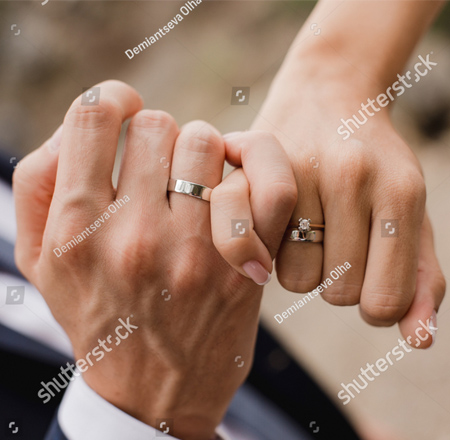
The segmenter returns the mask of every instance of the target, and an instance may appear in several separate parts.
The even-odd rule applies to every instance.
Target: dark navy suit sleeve
[[[55,414],[55,415],[50,426],[48,431],[44,439],[45,440],[69,440],[64,434],[59,425],[57,418],[57,414]]]

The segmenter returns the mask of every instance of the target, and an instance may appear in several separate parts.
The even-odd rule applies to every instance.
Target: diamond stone
[[[306,232],[310,230],[310,219],[304,219],[300,218],[299,221],[299,229],[300,231],[304,231]]]

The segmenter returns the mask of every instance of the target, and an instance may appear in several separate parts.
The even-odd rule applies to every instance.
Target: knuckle
[[[142,234],[133,233],[133,235],[129,235],[124,237],[117,247],[118,252],[116,253],[112,264],[117,274],[124,279],[129,279],[131,273],[135,280],[141,280],[155,275],[156,266],[151,263],[154,261],[154,255],[158,255],[160,251],[157,240],[153,239]]]
[[[151,130],[154,132],[162,134],[176,130],[177,126],[175,121],[173,117],[169,114],[163,111],[157,110],[141,110],[132,118],[129,129],[140,129]]]
[[[173,262],[174,271],[171,274],[171,284],[175,287],[175,291],[186,292],[193,295],[203,286],[207,285],[210,281],[210,277],[213,271],[210,266],[205,270],[193,270],[193,262],[201,261],[203,262],[207,261],[207,265],[215,265],[217,258],[211,258],[210,246],[205,250],[205,243],[203,237],[190,237],[185,246],[183,246],[177,254],[177,258]],[[194,254],[193,249],[196,250]]]
[[[433,278],[431,286],[431,291],[434,292],[434,295],[437,301],[437,305],[439,305],[443,299],[445,295],[446,287],[446,280],[442,273],[442,272],[439,271]]]
[[[390,326],[394,324],[400,320],[408,309],[410,304],[409,299],[411,295],[400,288],[394,289],[377,287],[363,292],[364,294],[365,300],[360,303],[361,310],[366,319],[366,321],[373,325]]]
[[[434,290],[435,290],[443,295],[441,296],[443,296],[446,290],[446,281],[445,277],[441,274],[434,280],[435,285],[434,286]]]
[[[400,176],[393,182],[388,183],[388,187],[389,199],[403,208],[408,211],[412,211],[421,210],[425,204],[426,198],[426,189],[423,177],[418,171],[413,171]]]
[[[247,248],[247,243],[245,239],[243,240],[242,238],[236,239],[236,237],[231,237],[219,236],[221,237],[213,236],[213,242],[217,250],[224,259],[231,264],[237,259],[241,259],[245,254],[244,252]]]
[[[19,164],[15,167],[12,176],[12,185],[14,189],[19,189],[23,185],[32,182],[30,178],[33,173],[30,173],[29,170],[33,164],[33,152],[20,160]]]
[[[81,191],[73,190],[75,191],[69,191],[63,196],[57,198],[62,203],[55,204],[52,208],[51,222],[50,227],[58,233],[48,237],[50,241],[58,247],[72,241],[75,235],[80,242],[82,241],[83,246],[76,246],[77,249],[87,249],[85,241],[95,231],[90,229],[95,220],[104,212],[96,200]]]
[[[88,224],[80,218],[76,219],[63,217],[59,217],[58,223],[54,222],[50,225],[49,232],[43,241],[42,247],[45,260],[44,265],[55,268],[55,270],[64,272],[68,270],[91,268],[94,257],[95,248],[91,243],[91,232],[87,230]]]
[[[188,261],[180,261],[176,267],[172,277],[171,282],[174,288],[174,292],[197,292],[201,286],[205,285],[206,279],[207,278],[202,271],[193,271]],[[192,260],[192,254],[191,257]]]
[[[332,178],[337,184],[332,186],[335,193],[345,191],[349,191],[356,192],[366,187],[372,176],[373,163],[371,159],[364,150],[355,149],[343,152],[337,157],[335,165],[333,168],[334,172]]]
[[[280,181],[271,184],[265,196],[266,201],[266,205],[271,209],[287,211],[292,212],[297,202],[297,187],[295,183],[285,182]]]
[[[76,187],[71,188],[67,188],[62,195],[58,195],[58,199],[62,202],[61,206],[65,215],[72,217],[79,217],[85,221],[89,220],[89,214],[98,212],[97,203],[91,194],[83,189]]]
[[[51,238],[47,239],[43,247],[44,249],[44,253],[48,258],[50,262],[56,263],[60,261],[63,261],[69,264],[69,266],[75,266],[79,268],[82,264],[83,261],[87,261],[90,253],[85,242],[79,243],[73,238],[74,231],[65,229],[54,234]]]
[[[122,120],[122,113],[117,103],[108,99],[102,99],[97,106],[88,106],[82,105],[80,99],[76,99],[73,103],[67,113],[64,122],[78,129],[86,130],[111,129],[111,123],[121,124]]]
[[[193,150],[199,153],[210,153],[211,151],[220,149],[224,151],[223,141],[218,131],[208,123],[203,121],[193,121],[184,126],[180,135],[184,146],[190,150]]]
[[[328,287],[322,294],[323,299],[330,304],[340,306],[350,306],[358,304],[360,298],[362,286],[359,284],[354,284],[343,282],[336,280],[333,285]]]

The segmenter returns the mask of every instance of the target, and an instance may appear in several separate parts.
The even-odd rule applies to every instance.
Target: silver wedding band
[[[203,185],[179,179],[174,179],[170,178],[168,184],[167,191],[171,192],[175,192],[186,195],[209,202],[211,197],[212,189]]]

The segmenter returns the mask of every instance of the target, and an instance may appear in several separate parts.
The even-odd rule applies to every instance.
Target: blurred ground
[[[136,87],[145,98],[146,107],[162,109],[172,114],[180,125],[194,119],[205,119],[224,133],[248,128],[263,100],[268,87],[290,43],[313,6],[313,2],[276,1],[204,2],[164,38],[130,61],[123,52],[134,47],[167,23],[178,11],[183,2],[138,2],[100,1],[68,2],[51,0],[44,7],[38,2],[0,2],[0,147],[19,157],[39,146],[58,126],[71,102],[83,89],[107,78],[120,79]],[[356,307],[344,308],[331,307],[318,297],[279,326],[272,316],[291,305],[296,296],[283,290],[275,280],[266,290],[262,311],[263,318],[304,365],[321,381],[332,396],[336,396],[342,382],[348,383],[357,376],[360,367],[383,356],[396,345],[400,334],[397,328],[381,329],[370,327],[361,320]],[[358,423],[367,415],[395,428],[409,440],[450,440],[450,382],[449,377],[450,301],[447,297],[442,306],[438,318],[438,336],[436,345],[429,351],[411,353],[388,370],[344,408]],[[434,228],[438,255],[448,282],[450,282],[450,153],[450,68],[449,7],[416,52],[425,54],[433,50],[440,64],[428,78],[399,98],[394,115],[397,127],[410,144],[422,163],[428,187],[428,207]],[[230,106],[232,86],[251,86],[250,106]]]

